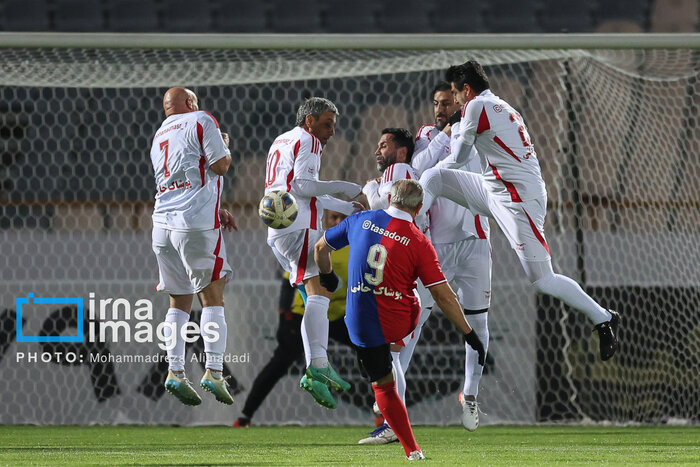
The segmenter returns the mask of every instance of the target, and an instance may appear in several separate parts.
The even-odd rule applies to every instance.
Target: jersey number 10
[[[374,274],[366,273],[364,275],[365,280],[371,285],[376,286],[382,283],[383,279],[384,269],[387,257],[387,251],[386,247],[380,244],[373,244],[368,251],[367,261],[368,265],[375,270]]]

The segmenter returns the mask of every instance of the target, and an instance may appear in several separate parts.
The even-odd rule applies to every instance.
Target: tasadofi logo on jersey
[[[126,298],[109,298],[97,299],[94,292],[90,292],[87,302],[87,320],[84,319],[84,299],[80,297],[35,297],[33,293],[16,299],[16,342],[58,343],[63,342],[81,343],[85,340],[84,322],[87,326],[87,338],[89,342],[115,343],[120,342],[153,343],[157,341],[158,348],[166,351],[172,349],[176,340],[168,338],[176,332],[176,323],[159,322],[156,326],[153,322],[154,318],[153,303],[148,299],[138,299],[133,304]],[[47,305],[74,305],[76,309],[76,335],[48,335],[28,336],[23,333],[23,316],[28,306],[33,304]],[[196,342],[201,334],[205,342],[215,342],[219,340],[218,324],[214,322],[206,323],[202,333],[198,323],[188,322],[182,329],[179,337],[188,343]],[[171,346],[165,344],[166,340],[171,340]]]
[[[362,229],[369,230],[374,233],[381,235],[396,241],[406,246],[408,246],[410,242],[410,238],[396,233],[397,232],[387,230],[378,226],[369,220],[365,220],[362,224]]]

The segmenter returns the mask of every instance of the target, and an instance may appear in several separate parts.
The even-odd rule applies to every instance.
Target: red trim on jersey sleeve
[[[214,122],[218,130],[220,128],[219,124],[216,118],[209,112],[205,110],[203,110],[203,112],[213,119]]]
[[[487,114],[486,115],[485,107],[483,107],[479,119],[478,126],[476,132],[478,134],[480,134],[485,131],[490,129],[490,125]]]
[[[216,246],[214,251],[215,261],[214,266],[210,283],[220,279],[220,273],[223,266],[223,258],[219,256],[221,245],[222,239],[222,235],[220,230]]]
[[[201,180],[201,184],[202,188],[204,186],[206,182],[205,171],[206,158],[202,155],[200,157],[199,164],[199,168]]]
[[[519,162],[521,162],[520,158],[497,136],[494,137],[494,142],[495,142],[510,155]]]
[[[220,227],[220,221],[218,211],[219,210],[220,194],[221,177],[220,175],[217,179],[217,196],[214,215],[215,222],[214,223],[214,228],[217,229]]]
[[[297,274],[295,279],[294,286],[302,282],[304,277],[307,263],[308,251],[308,237],[309,233],[308,228],[305,233],[303,245],[297,267]]]
[[[478,237],[478,238],[482,239],[486,239],[487,238],[485,233],[481,224],[481,220],[479,215],[475,215],[474,217],[475,221],[475,226]]]
[[[430,124],[423,124],[418,130],[416,134],[415,139],[416,141],[421,138],[422,132],[425,128],[429,128],[426,134],[426,138],[427,136],[430,141],[429,132],[430,134],[430,129],[433,129],[429,127],[433,127],[436,125]]]
[[[496,179],[502,182],[509,193],[510,193],[512,202],[523,202],[519,195],[516,188],[513,184],[502,179],[496,167],[489,162],[488,163]]]
[[[544,247],[546,249],[547,253],[551,255],[550,250],[543,235],[541,234],[537,228],[529,215],[523,207],[523,211],[527,217],[531,228],[533,232],[536,237]]]
[[[410,173],[407,169],[406,174],[406,179],[411,179]]]
[[[315,230],[317,229],[317,207],[316,203],[317,199],[316,197],[312,197],[310,201],[311,218],[310,221],[310,229]]]
[[[287,179],[287,192],[291,191],[291,181],[293,180],[294,174],[294,166],[293,164],[292,168],[289,173]],[[295,162],[299,152],[300,148],[301,140],[298,140],[295,145],[293,150],[294,158],[293,163]]]

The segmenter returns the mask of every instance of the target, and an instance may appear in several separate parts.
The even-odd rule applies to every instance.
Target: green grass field
[[[0,463],[4,465],[148,464],[219,465],[270,465],[287,464],[348,465],[406,465],[402,448],[397,443],[383,446],[360,446],[355,443],[368,431],[360,427],[257,427],[246,429],[234,429],[226,427],[75,427],[0,426]],[[414,428],[416,436],[430,464],[465,465],[619,464],[700,464],[700,427],[620,427],[512,426],[483,427],[471,434],[460,427],[419,427]]]

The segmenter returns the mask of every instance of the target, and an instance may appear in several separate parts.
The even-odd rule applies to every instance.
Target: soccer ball
[[[294,222],[297,217],[298,211],[298,207],[295,199],[290,193],[279,190],[275,190],[264,196],[260,202],[258,213],[263,222],[268,226],[275,229],[280,229],[288,227]]]

